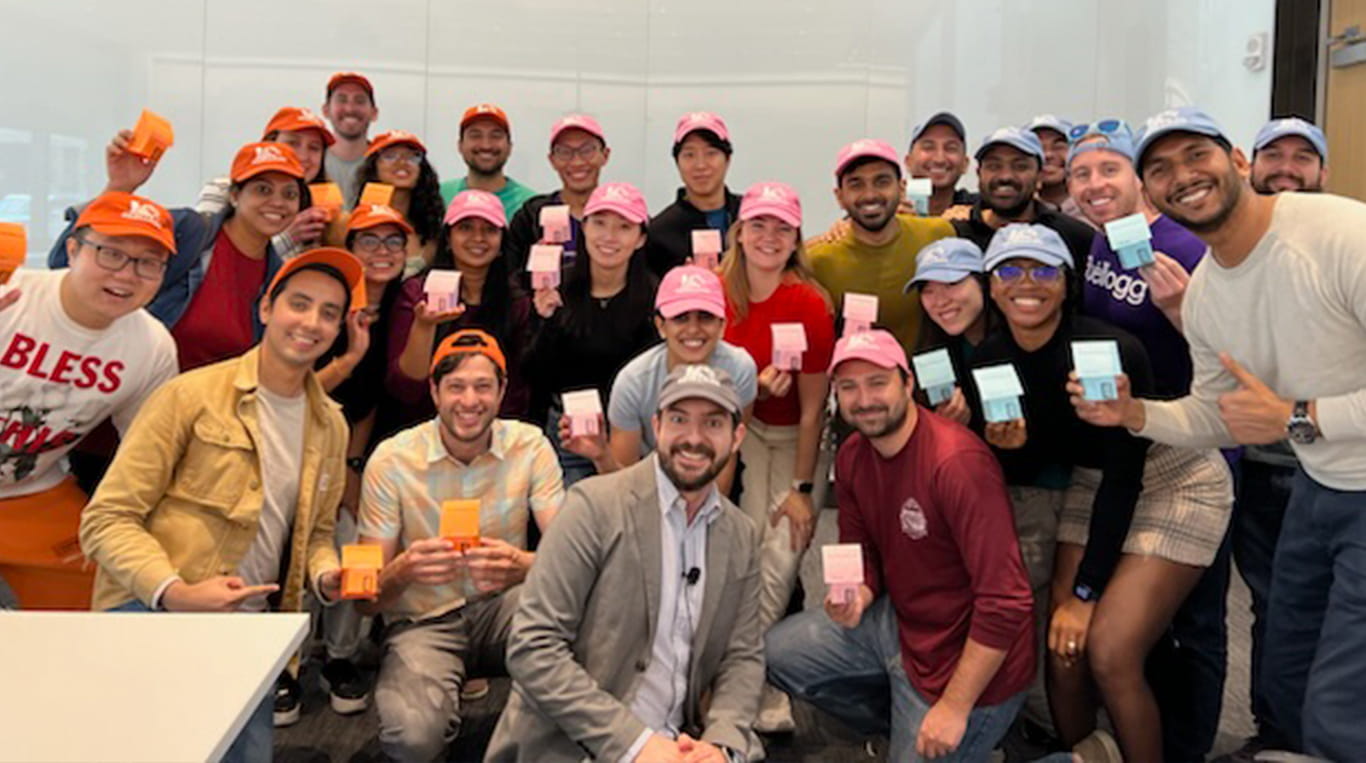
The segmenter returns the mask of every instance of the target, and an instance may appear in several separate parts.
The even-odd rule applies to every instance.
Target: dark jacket
[[[541,209],[546,206],[563,204],[559,190],[550,193],[536,195],[527,200],[511,219],[503,239],[502,252],[508,259],[508,272],[526,293],[530,293],[530,277],[526,270],[530,248],[542,240],[543,230],[539,222]],[[566,252],[565,267],[579,253],[584,251],[581,221],[570,215],[571,241],[564,244]]]
[[[708,228],[706,214],[686,199],[686,188],[678,188],[675,202],[665,208],[650,220],[646,248],[646,261],[652,272],[660,278],[672,268],[683,264],[691,254],[691,231]],[[725,207],[729,220],[733,222],[738,219],[741,197],[725,188]],[[723,238],[726,232],[722,231]]]

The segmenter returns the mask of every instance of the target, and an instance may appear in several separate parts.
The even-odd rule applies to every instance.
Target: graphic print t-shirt
[[[143,309],[122,317],[103,330],[86,329],[73,321],[61,306],[60,285],[68,270],[36,271],[19,269],[4,289],[19,289],[22,295],[16,304],[0,312],[0,499],[35,493],[55,486],[66,476],[65,454],[88,432],[109,415],[122,434],[148,395],[177,372],[175,344],[166,328]]]

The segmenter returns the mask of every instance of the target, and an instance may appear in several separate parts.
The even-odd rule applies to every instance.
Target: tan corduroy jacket
[[[219,575],[233,575],[254,539],[263,505],[257,414],[259,347],[242,356],[188,372],[167,382],[146,401],[123,440],[109,470],[82,514],[79,539],[85,554],[99,565],[91,608],[104,611],[135,598],[150,606],[159,585],[176,574],[189,584]],[[304,387],[308,402],[298,504],[292,530],[288,570],[282,585],[281,610],[298,611],[304,585],[339,565],[333,540],[336,512],[342,496],[348,431],[340,410],[310,373]]]

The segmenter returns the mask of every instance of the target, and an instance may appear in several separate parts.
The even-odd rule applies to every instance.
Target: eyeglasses
[[[416,165],[421,163],[425,157],[425,153],[421,151],[407,148],[393,147],[380,152],[379,157],[380,161],[392,164],[397,163],[406,163]]]
[[[118,249],[94,243],[86,239],[77,237],[77,241],[83,245],[92,247],[95,251],[95,261],[101,267],[112,272],[119,272],[131,263],[136,276],[145,280],[160,280],[166,271],[167,261],[144,257],[134,257]]]
[[[1062,277],[1062,270],[1059,266],[1045,265],[1028,266],[1006,265],[1001,265],[993,271],[993,276],[1005,283],[1011,284],[1019,282],[1028,276],[1031,281],[1038,284],[1050,284],[1055,283]]]
[[[1123,119],[1105,119],[1092,123],[1084,123],[1073,126],[1068,135],[1070,141],[1075,142],[1089,135],[1120,135],[1132,138],[1132,131],[1130,127]]]
[[[576,157],[587,160],[592,158],[601,152],[601,147],[596,142],[590,142],[579,146],[576,148],[565,145],[557,145],[552,148],[551,152],[553,157],[562,161],[569,161]]]
[[[357,248],[367,251],[377,251],[381,246],[391,252],[405,251],[407,238],[403,235],[395,234],[384,237],[371,233],[361,233],[356,237],[355,242]]]

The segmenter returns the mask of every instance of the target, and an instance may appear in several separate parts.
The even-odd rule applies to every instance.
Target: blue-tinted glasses
[[[1040,284],[1050,284],[1059,280],[1062,275],[1062,269],[1057,266],[1039,264],[1034,266],[1003,265],[998,267],[993,271],[993,275],[1004,283],[1017,283],[1027,276],[1034,282]]]
[[[1104,119],[1093,123],[1084,123],[1075,125],[1069,132],[1069,141],[1076,142],[1089,135],[1099,134],[1104,135],[1122,135],[1128,137],[1132,137],[1132,130],[1124,120],[1118,119]]]

